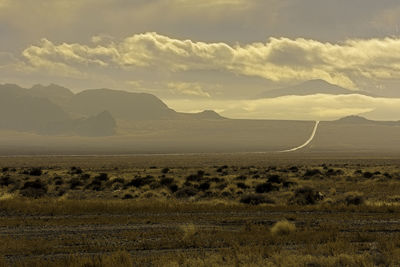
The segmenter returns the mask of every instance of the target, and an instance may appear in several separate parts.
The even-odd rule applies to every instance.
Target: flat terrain
[[[400,154],[326,154],[304,153],[282,154],[237,154],[147,155],[137,156],[54,157],[0,157],[0,266],[209,266],[399,266],[400,259]]]

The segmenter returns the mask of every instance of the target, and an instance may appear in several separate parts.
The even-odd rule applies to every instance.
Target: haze
[[[400,4],[394,0],[377,1],[373,0],[333,1],[309,0],[245,0],[152,0],[148,1],[68,0],[47,1],[43,0],[0,0],[0,83],[13,83],[28,87],[37,84],[60,84],[76,92],[92,88],[108,88],[155,94],[179,111],[193,112],[208,109],[219,110],[224,116],[240,118],[315,119],[331,119],[378,110],[370,119],[398,119],[399,101],[383,99],[399,97],[399,55],[400,45],[399,32]],[[264,101],[248,101],[264,91],[290,86],[321,78],[330,83],[352,90],[356,93],[367,92],[384,98],[361,97],[357,95],[348,95],[343,97],[320,95],[293,97]]]

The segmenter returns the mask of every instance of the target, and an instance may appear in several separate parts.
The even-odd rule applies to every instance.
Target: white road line
[[[303,144],[302,145],[288,150],[280,151],[278,152],[284,153],[289,152],[293,152],[301,149],[305,147],[311,143],[314,138],[318,128],[320,121],[316,121],[313,131],[309,139]]]

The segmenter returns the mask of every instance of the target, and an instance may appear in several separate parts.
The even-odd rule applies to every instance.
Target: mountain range
[[[29,89],[22,88],[13,84],[0,85],[0,129],[34,132],[47,135],[74,134],[86,136],[109,136],[115,133],[117,126],[117,120],[131,121],[154,120],[224,119],[213,111],[206,111],[196,114],[180,113],[170,109],[167,105],[154,95],[143,93],[135,93],[106,89],[100,89],[88,90],[75,94],[68,89],[54,84],[48,86],[36,85]]]
[[[297,147],[310,138],[315,125],[315,121],[271,120],[244,120],[224,118],[214,111],[208,110],[194,114],[176,112],[154,95],[142,93],[135,93],[106,89],[98,89],[88,90],[75,94],[68,89],[54,84],[48,86],[36,85],[28,90],[12,84],[0,85],[0,154],[68,154],[175,153],[198,152],[277,152]],[[356,116],[350,116],[334,121],[323,121],[319,125],[314,138],[302,151],[400,151],[400,121],[375,121]],[[339,92],[336,87],[329,86],[335,93]],[[308,84],[317,84],[321,81],[313,81]]]

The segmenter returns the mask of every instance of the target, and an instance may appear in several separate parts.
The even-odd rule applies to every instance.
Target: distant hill
[[[273,98],[277,97],[293,95],[302,96],[317,94],[342,95],[351,94],[357,94],[375,97],[377,96],[366,92],[360,91],[354,91],[335,85],[329,83],[323,80],[318,79],[316,80],[312,80],[293,86],[282,88],[270,90],[261,93],[255,98]]]
[[[209,120],[217,120],[226,119],[216,112],[212,110],[204,110],[204,111],[197,113],[178,113],[179,116],[176,118],[186,119],[190,119]]]
[[[77,94],[72,97],[66,108],[70,112],[85,115],[90,115],[97,114],[105,110],[109,111],[115,118],[127,120],[146,120],[169,119],[173,118],[178,114],[158,98],[153,95],[144,93],[134,93],[122,91],[106,89],[95,89],[93,90],[87,90]]]
[[[344,124],[365,124],[376,123],[375,121],[369,120],[363,117],[354,115],[349,116],[345,117],[339,119],[333,122]]]
[[[39,85],[35,85],[28,91],[30,95],[37,97],[47,98],[48,99],[54,103],[61,106],[65,106],[70,100],[74,95],[72,91],[64,87],[55,84],[51,84],[47,86],[45,86],[38,84]]]
[[[329,122],[331,123],[338,124],[342,124],[361,125],[381,125],[396,126],[400,126],[400,121],[385,121],[371,120],[367,119],[364,117],[355,115],[351,115],[351,116],[344,117],[335,121]]]
[[[88,90],[75,94],[68,89],[54,84],[46,86],[36,85],[29,89],[22,88],[13,84],[2,84],[0,88],[0,129],[36,132],[44,135],[76,134],[86,136],[106,136],[113,135],[116,131],[117,125],[116,120],[126,121],[131,124],[140,121],[176,120],[180,121],[201,120],[217,120],[225,119],[215,112],[209,110],[198,113],[179,113],[170,108],[156,96],[144,93],[136,93],[107,89],[98,89]]]
[[[92,117],[74,122],[74,128],[73,128],[75,132],[82,136],[111,136],[115,134],[115,130],[117,125],[115,120],[112,116],[108,111],[104,111]]]
[[[74,119],[59,105],[53,102],[67,101],[72,93],[67,89],[52,85],[48,87],[36,86],[31,89],[25,89],[15,85],[10,84],[0,85],[0,129],[30,132],[34,132],[47,135],[56,134],[75,134],[87,136],[107,136],[111,135],[115,132],[116,124],[114,119],[109,112],[104,112],[91,116]]]
[[[50,124],[55,122],[68,120],[69,116],[63,109],[46,98],[32,96],[27,89],[24,89],[15,85],[4,85],[0,87],[0,128],[5,129],[14,129],[24,131],[32,131],[45,128]]]

